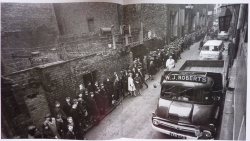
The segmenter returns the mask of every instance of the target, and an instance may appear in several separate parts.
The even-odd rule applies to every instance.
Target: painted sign
[[[165,80],[170,81],[187,81],[191,82],[206,83],[207,81],[207,77],[194,75],[166,75],[165,78]]]

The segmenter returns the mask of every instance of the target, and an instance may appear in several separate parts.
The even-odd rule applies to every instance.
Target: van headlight
[[[158,124],[159,126],[159,122],[155,119],[153,119],[153,124],[157,126]]]
[[[204,129],[203,134],[206,138],[211,138],[212,137],[212,133],[210,132],[211,131],[205,130]]]
[[[196,130],[195,132],[195,136],[200,137],[202,136],[202,132],[200,130]]]

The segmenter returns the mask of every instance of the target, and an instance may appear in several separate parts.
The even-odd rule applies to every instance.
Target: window
[[[202,50],[209,51],[209,46],[203,46]]]
[[[200,88],[187,87],[171,85],[166,85],[162,87],[161,94],[161,98],[167,99],[169,100],[185,102],[191,103],[204,104],[211,104],[214,102],[213,97],[214,94],[210,93],[210,92],[208,89]]]
[[[218,46],[214,46],[214,49],[211,51],[219,51],[219,47]]]
[[[88,28],[89,32],[94,32],[94,18],[88,18],[87,20],[88,24]]]

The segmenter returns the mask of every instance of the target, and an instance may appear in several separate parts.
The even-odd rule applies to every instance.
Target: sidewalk
[[[228,76],[229,78],[229,83],[227,91],[225,97],[225,101],[223,113],[222,117],[222,121],[219,140],[245,140],[246,138],[246,109],[247,79],[247,69],[245,64],[245,60],[244,56],[242,56],[239,48],[239,51],[237,57],[234,61],[234,63],[232,67]]]

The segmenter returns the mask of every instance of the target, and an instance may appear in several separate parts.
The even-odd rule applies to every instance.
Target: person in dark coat
[[[76,129],[75,132],[78,139],[80,139],[79,136],[82,132],[81,129],[80,118],[78,105],[78,101],[79,100],[75,99],[73,101],[72,107],[70,113],[71,111],[71,115],[73,119],[75,125],[74,128]]]
[[[99,108],[100,114],[104,114],[105,113],[104,110],[104,100],[100,92],[101,91],[99,87],[98,87],[95,93],[94,98],[96,102],[97,106],[98,110]]]
[[[114,85],[113,83],[114,87],[113,85],[114,89],[114,97],[115,101],[118,101],[120,97],[120,92],[121,88],[120,79],[117,73],[115,71],[114,74],[114,80],[113,78]]]
[[[137,59],[138,63],[138,66],[136,68],[142,67],[143,64],[142,63],[140,58]]]
[[[44,123],[43,124],[44,133],[47,133],[44,135],[48,137],[45,138],[60,138],[60,136],[58,132],[57,126],[56,125],[56,121],[54,117],[53,116],[52,118],[50,114],[46,114]]]
[[[42,134],[40,132],[36,127],[37,126],[31,125],[29,126],[28,127],[28,133],[27,138],[30,139],[37,139],[35,138],[40,139],[42,138]]]
[[[94,87],[91,82],[88,82],[87,88],[88,92],[94,92]]]
[[[48,125],[43,124],[42,127],[42,134],[43,138],[48,139],[55,139],[56,138],[52,131],[51,130]]]
[[[97,80],[94,85],[94,92],[98,90],[99,84]]]
[[[68,117],[67,120],[67,129],[65,137],[67,139],[77,139],[77,135],[76,131],[77,129],[75,127],[75,123],[72,117]]]
[[[199,49],[200,51],[203,45],[203,40],[200,41]]]
[[[141,89],[142,82],[141,78],[137,72],[136,75],[134,79],[135,88],[136,88],[135,92],[136,94],[134,95],[141,95],[140,89]]]
[[[100,94],[102,98],[103,104],[103,109],[104,113],[106,113],[108,105],[108,96],[103,83],[101,83]]]
[[[84,131],[85,133],[85,130],[88,126],[87,127],[88,113],[86,105],[86,101],[83,100],[82,97],[78,97],[78,104],[79,114],[80,120],[80,124]]]
[[[85,90],[83,97],[82,97],[85,102],[87,101],[88,94],[89,94],[88,90]]]
[[[54,117],[58,117],[56,116],[59,115],[65,120],[66,120],[67,116],[65,113],[61,108],[60,102],[56,101],[55,104],[54,113]]]
[[[141,76],[142,84],[143,84],[148,88],[148,84],[146,82],[145,78],[145,74],[143,70],[141,69],[143,68],[139,68],[138,71],[140,78]],[[144,87],[142,85],[140,86]]]
[[[70,125],[66,126],[68,127],[67,130],[68,128],[66,135],[65,139],[66,138],[67,139],[71,139],[76,140],[77,139],[76,134],[74,131],[74,127]]]
[[[98,122],[99,120],[99,112],[96,102],[94,98],[94,93],[92,92],[90,92],[90,96],[88,96],[87,101],[87,106],[89,113],[91,122],[94,123]]]
[[[160,52],[160,66],[162,69],[163,64],[164,66],[165,58],[165,53],[164,49],[161,49]]]
[[[70,97],[66,97],[65,101],[64,102],[63,109],[64,113],[68,116],[70,116],[70,110],[72,105]]]
[[[91,122],[89,108],[88,106],[90,104],[88,103],[89,101],[88,100],[89,96],[89,92],[87,91],[85,91],[84,99],[85,103],[85,107],[87,112],[85,113],[86,123],[85,125],[87,129],[91,124]]]
[[[61,137],[61,138],[65,138],[65,134],[67,130],[66,124],[67,126],[67,121],[66,120],[68,119],[63,119],[61,115],[59,114],[57,114],[56,119],[56,127],[57,125],[58,132]]]
[[[147,56],[144,56],[142,66],[145,71],[146,74],[148,71],[148,61]]]
[[[128,93],[128,86],[127,88],[128,84],[128,79],[129,75],[128,70],[125,70],[124,75],[124,80],[125,84],[124,82],[125,92]]]
[[[113,88],[113,84],[108,77],[105,82],[104,80],[104,86],[106,90],[108,98],[108,104],[110,108],[112,105],[113,96],[112,98],[113,95],[113,90],[114,92]]]
[[[121,87],[120,85],[120,93],[121,91],[120,95],[121,93],[121,98],[125,97],[124,96],[125,91],[123,86],[124,86],[123,82],[124,84],[123,78],[124,70],[121,70],[120,73],[120,83]]]

